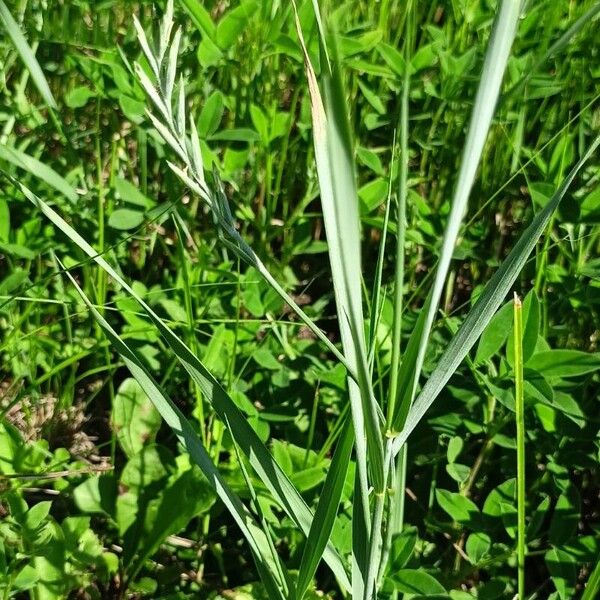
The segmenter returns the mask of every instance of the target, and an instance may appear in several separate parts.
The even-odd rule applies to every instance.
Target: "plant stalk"
[[[522,302],[515,292],[514,299],[514,350],[516,426],[517,444],[517,504],[518,520],[517,543],[518,591],[519,600],[525,600],[525,558],[526,552],[525,489],[525,441],[523,375],[523,361],[522,340],[523,336],[522,313]]]

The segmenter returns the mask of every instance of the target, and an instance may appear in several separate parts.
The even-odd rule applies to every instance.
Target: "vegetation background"
[[[144,61],[132,15],[150,32],[166,7],[160,1],[0,0],[0,594],[4,598],[268,598],[241,532],[134,379],[64,272],[69,270],[92,303],[194,425],[227,483],[259,513],[291,573],[300,568],[306,540],[241,457],[228,431],[131,295],[122,290],[33,205],[13,181],[21,182],[60,214],[188,344],[228,393],[309,505],[316,506],[348,408],[346,370],[262,278],[222,244],[209,210],[166,165],[174,156],[146,114],[146,95],[132,64]],[[356,156],[366,307],[378,289],[382,304],[375,330],[370,322],[377,373],[373,386],[383,398],[389,385],[397,274],[393,241],[399,232],[386,209],[401,195],[399,136],[403,83],[410,55],[403,329],[404,345],[424,304],[439,254],[469,119],[497,6],[493,0],[442,0],[429,2],[348,0],[321,6],[335,27]],[[186,81],[187,110],[196,123],[205,169],[220,174],[239,232],[304,311],[337,345],[339,334],[313,148],[310,97],[291,3],[278,0],[181,0],[175,3],[175,21],[183,28],[177,68]],[[575,180],[513,287],[524,299],[527,598],[593,598],[600,587],[600,353],[600,163],[596,154]],[[513,311],[509,298],[409,439],[404,528],[392,543],[381,597],[513,598],[517,589],[517,521]],[[528,224],[583,155],[600,128],[599,1],[541,0],[524,4],[496,112],[488,137],[422,370],[427,378],[471,305]],[[351,552],[353,461],[345,481],[333,537],[341,554]],[[298,2],[299,19],[310,54],[318,62],[318,34],[311,1]],[[341,599],[345,593],[326,566],[321,565],[308,594]]]

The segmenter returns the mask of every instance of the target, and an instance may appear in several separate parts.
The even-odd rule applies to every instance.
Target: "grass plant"
[[[168,0],[149,28],[144,6],[134,18],[135,39],[94,61],[78,55],[79,69],[95,86],[71,89],[68,98],[73,111],[90,104],[94,164],[45,164],[39,147],[14,143],[14,122],[5,122],[0,151],[5,187],[0,202],[0,247],[12,272],[0,282],[1,347],[18,391],[7,385],[2,405],[0,476],[9,517],[0,547],[4,597],[61,598],[76,589],[123,598],[141,596],[233,598],[330,598],[490,597],[544,595],[549,581],[555,598],[573,597],[598,546],[597,534],[578,535],[581,521],[594,532],[594,516],[585,516],[578,477],[597,490],[593,412],[600,360],[593,346],[578,347],[549,309],[553,286],[572,285],[587,328],[597,315],[598,181],[596,153],[600,144],[593,92],[576,100],[577,117],[562,124],[563,102],[550,81],[532,76],[572,44],[599,12],[591,3],[555,35],[551,16],[539,53],[529,47],[539,10],[508,0],[481,14],[469,3],[476,34],[456,4],[427,11],[416,3],[382,2],[377,11],[358,1],[322,12],[318,3],[241,2],[220,16],[218,6]],[[109,436],[101,434],[114,473],[81,479],[77,450],[63,448],[60,427],[81,410],[81,382],[93,376],[110,414]],[[58,517],[58,501],[27,502],[17,478],[25,472],[68,472],[55,489],[84,515],[95,515],[123,544],[103,545],[88,516]],[[57,102],[38,60],[4,1],[0,0],[0,20],[53,121],[58,122]],[[503,229],[501,240],[479,261],[475,248],[486,246],[486,225],[473,220],[489,208],[484,191],[498,177],[527,187],[487,211]],[[111,98],[136,126],[135,167],[127,164],[127,127],[111,140],[103,136],[105,103]],[[535,461],[549,465],[526,494],[537,506],[525,520],[525,468]],[[331,287],[305,302],[293,269],[307,273],[306,289],[325,276]],[[532,404],[539,450],[525,449],[525,402]],[[189,567],[184,578],[151,565],[163,552]],[[62,399],[45,429],[41,398],[60,387]],[[270,92],[283,80],[284,54],[294,65],[285,84],[288,114]],[[235,41],[248,34],[270,52],[248,46],[246,60],[233,61]],[[73,150],[78,143],[71,128],[51,123],[57,142]],[[450,117],[468,78],[474,82],[460,118]],[[528,580],[527,562],[547,569],[547,581]],[[540,123],[544,109],[553,117],[557,140]],[[531,290],[523,300],[506,301],[515,286]],[[569,439],[579,443],[573,453],[575,473],[566,465]],[[450,74],[433,83],[427,74],[437,65]],[[23,213],[32,215],[21,235],[13,227]],[[55,303],[52,321],[42,316],[41,302]],[[107,68],[117,88],[101,91]],[[598,587],[595,568],[582,598]],[[26,429],[32,414],[38,415],[37,434]],[[84,412],[98,402],[93,391],[86,396]],[[468,49],[475,34],[481,61]],[[60,563],[74,576],[61,583]],[[233,554],[244,577],[227,565]],[[49,341],[36,345],[38,331],[46,331]],[[68,340],[68,355],[52,339]],[[310,257],[300,264],[292,258],[297,251]],[[516,541],[517,575],[510,569]],[[383,146],[363,145],[370,134]],[[84,203],[91,216],[79,225]],[[170,543],[190,551],[165,551]],[[399,31],[384,28],[392,17]],[[453,144],[464,136],[462,153]],[[177,579],[175,596],[166,590]]]
[[[515,292],[514,303],[514,352],[515,374],[515,412],[517,447],[517,510],[518,516],[517,539],[518,597],[525,598],[525,584],[526,578],[525,561],[527,548],[526,543],[526,506],[525,443],[524,396],[523,387],[524,383],[523,368],[523,333],[522,304],[520,299]]]

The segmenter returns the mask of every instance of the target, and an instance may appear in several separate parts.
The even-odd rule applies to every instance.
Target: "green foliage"
[[[600,488],[598,420],[600,196],[598,182],[597,2],[454,1],[445,3],[367,2],[318,3],[242,0],[139,3],[0,1],[0,168],[0,595],[7,598],[372,598],[504,598],[525,591],[550,598],[595,598],[599,589],[600,524],[593,504]],[[510,296],[515,289],[523,296],[522,331],[514,331]],[[517,575],[525,555],[524,583]]]

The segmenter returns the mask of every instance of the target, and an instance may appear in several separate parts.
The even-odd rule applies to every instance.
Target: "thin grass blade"
[[[400,166],[398,192],[396,211],[396,248],[393,304],[394,310],[392,333],[392,351],[389,388],[386,411],[386,425],[389,427],[394,416],[399,394],[404,388],[399,386],[399,367],[401,363],[401,346],[405,260],[406,218],[408,187],[409,153],[408,142],[410,79],[410,69],[406,67],[403,79],[399,125],[400,135]],[[406,23],[405,62],[409,65],[412,49],[412,9]]]
[[[338,317],[344,355],[357,374],[357,381],[347,380],[354,429],[359,492],[355,496],[353,519],[353,565],[352,572],[354,598],[371,599],[376,567],[369,561],[370,551],[359,547],[366,544],[368,549],[379,545],[381,531],[372,529],[369,502],[370,479],[376,494],[383,494],[385,489],[383,438],[381,430],[380,408],[374,398],[364,336],[361,283],[360,226],[351,139],[335,41],[333,45],[333,60],[329,61],[322,25],[319,20],[318,5],[314,2],[315,14],[319,24],[321,55],[321,81],[324,92],[323,97],[304,40],[297,12],[296,26],[304,58],[310,96],[315,155]],[[361,539],[355,534],[358,528],[365,534]]]
[[[411,369],[415,374],[411,395],[411,400],[415,394],[424,359],[428,341],[445,283],[469,196],[474,183],[477,171],[500,91],[501,84],[513,41],[515,37],[520,13],[521,0],[503,0],[495,23],[483,68],[462,157],[458,179],[444,236],[437,269],[431,293],[431,299],[426,311],[427,315],[420,341],[415,366]],[[393,419],[393,429],[397,431],[403,428],[398,413]],[[403,410],[399,403],[396,410]]]
[[[231,433],[260,478],[279,503],[304,534],[308,535],[313,518],[312,512],[289,479],[276,462],[237,406],[217,381],[188,347],[164,322],[100,254],[96,252],[86,241],[47,204],[21,183],[14,183],[31,202],[35,205],[73,242],[92,259],[123,289],[136,300],[159,331],[177,358],[200,388],[222,421],[231,423]],[[325,551],[324,558],[344,588],[349,589],[350,585],[342,560],[330,542]]]
[[[69,278],[96,321],[121,357],[132,374],[166,422],[176,435],[194,462],[198,465],[229,511],[247,540],[257,561],[257,566],[265,579],[267,586],[282,600],[286,597],[278,590],[282,589],[273,574],[281,569],[270,553],[266,554],[264,549],[269,547],[268,539],[245,506],[224,480],[206,451],[196,431],[182,413],[154,380],[134,351],[124,342],[97,310],[71,275],[66,271]]]
[[[57,109],[57,105],[43,72],[37,60],[33,51],[29,45],[19,26],[12,16],[5,3],[4,0],[0,0],[0,20],[13,44],[31,75],[33,82],[38,89],[47,106],[51,109]]]
[[[324,550],[330,537],[335,521],[345,481],[354,441],[353,431],[349,420],[347,419],[330,465],[326,479],[321,491],[320,498],[302,556],[298,577],[296,600],[301,600],[309,586],[323,555]]]
[[[599,597],[600,593],[600,555],[599,555],[595,566],[589,578],[582,595],[580,600],[593,600]]]
[[[325,94],[321,95],[316,75],[306,48],[298,18],[296,14],[296,26],[304,55],[309,87],[316,163],[335,294],[340,332],[346,359],[357,373],[358,384],[349,381],[349,390],[356,433],[357,459],[365,480],[366,452],[362,445],[362,432],[366,430],[367,446],[369,450],[369,465],[374,484],[377,489],[383,489],[383,445],[378,413],[372,390],[367,360],[362,311],[360,228],[354,167],[351,155],[352,145],[337,58],[329,63],[324,39],[320,37],[322,53],[322,82]]]
[[[498,309],[504,301],[514,282],[523,268],[529,256],[574,179],[581,169],[600,145],[600,136],[598,136],[585,154],[572,170],[547,204],[535,217],[483,291],[461,326],[458,332],[453,338],[414,403],[407,417],[404,428],[394,441],[394,454],[397,454],[410,435],[478,339]]]
[[[78,200],[78,195],[74,188],[61,176],[54,170],[35,158],[16,149],[5,145],[0,144],[0,159],[10,163],[24,170],[38,178],[59,192],[74,203]]]
[[[273,564],[278,567],[276,572],[278,587],[279,590],[283,591],[284,596],[289,597],[291,587],[292,587],[287,570],[280,560],[273,542],[273,536],[268,523],[264,516],[256,491],[237,444],[233,441],[234,450],[247,488],[250,494],[251,505],[258,517],[261,526],[268,544],[268,548]],[[228,428],[231,429],[230,423],[227,423]]]
[[[383,310],[385,294],[382,299],[382,288],[383,270],[387,238],[390,220],[390,212],[392,200],[392,177],[394,162],[394,156],[396,148],[395,133],[392,148],[392,160],[389,177],[388,190],[380,243],[379,247],[374,280],[371,298],[371,311],[369,328],[368,361],[371,377],[373,372],[376,347],[376,337],[378,328]]]

